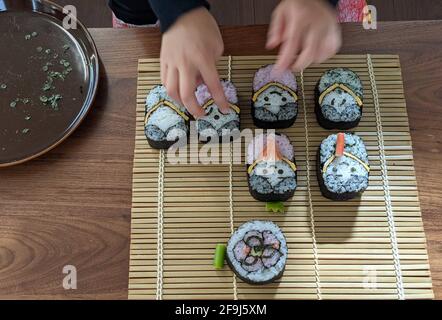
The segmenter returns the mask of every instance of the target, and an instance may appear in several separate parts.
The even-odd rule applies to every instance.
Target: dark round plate
[[[85,27],[77,20],[76,29],[63,28],[63,20],[72,26],[73,20],[65,15],[61,7],[45,0],[0,0],[0,153],[0,167],[21,163],[36,157],[48,151],[60,143],[76,129],[89,110],[96,94],[99,76],[99,64],[97,51],[94,42]]]

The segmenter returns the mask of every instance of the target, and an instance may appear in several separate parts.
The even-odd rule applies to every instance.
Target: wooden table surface
[[[0,170],[0,299],[33,298],[127,299],[128,277],[132,163],[134,146],[136,81],[137,59],[158,56],[160,47],[160,34],[154,29],[133,29],[129,30],[91,29],[102,60],[101,84],[95,105],[87,118],[73,135],[61,145],[44,156],[22,165]],[[442,222],[439,216],[442,209],[442,49],[440,38],[442,21],[394,22],[380,23],[377,30],[364,30],[360,24],[348,24],[343,27],[344,43],[341,53],[386,53],[399,54],[401,60],[424,224],[427,238],[434,289],[437,298],[442,298]],[[266,26],[260,26],[223,28],[226,54],[238,55],[269,54],[264,49]],[[76,290],[65,290],[62,285],[64,276],[62,268],[67,265],[76,266],[78,285]]]

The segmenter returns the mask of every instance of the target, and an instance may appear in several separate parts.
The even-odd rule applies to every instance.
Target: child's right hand
[[[215,102],[222,111],[226,113],[230,110],[229,105],[220,82],[219,75],[216,68],[216,64],[223,52],[224,47],[221,35],[215,19],[211,15],[205,8],[197,8],[181,16],[168,31],[164,33],[162,40],[161,57],[161,79],[163,84],[166,88],[169,95],[175,100],[182,103],[195,118],[201,117],[206,114],[199,104],[195,96],[195,91],[198,85],[204,82],[207,86]]]
[[[312,63],[321,63],[333,56],[339,49],[341,45],[342,39],[340,28],[337,19],[336,14],[330,5],[324,0],[282,0],[276,8],[273,13],[268,35],[267,48],[272,49],[280,45],[278,60],[276,64],[275,69],[281,72],[287,70],[302,71]]]

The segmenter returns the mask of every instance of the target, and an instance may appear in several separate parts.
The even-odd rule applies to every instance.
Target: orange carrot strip
[[[264,147],[260,156],[260,159],[270,161],[274,161],[281,160],[282,156],[277,146],[275,138],[267,138],[267,143],[265,147]]]
[[[344,154],[345,142],[345,134],[343,133],[338,133],[337,136],[336,147],[336,151],[335,155],[338,157],[342,156]]]

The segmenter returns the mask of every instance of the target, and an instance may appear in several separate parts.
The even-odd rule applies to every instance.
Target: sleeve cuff
[[[210,6],[208,2],[204,0],[149,0],[152,8],[155,13],[160,21],[161,30],[164,34],[175,22],[180,16],[187,12],[199,7],[204,7],[210,10]]]

